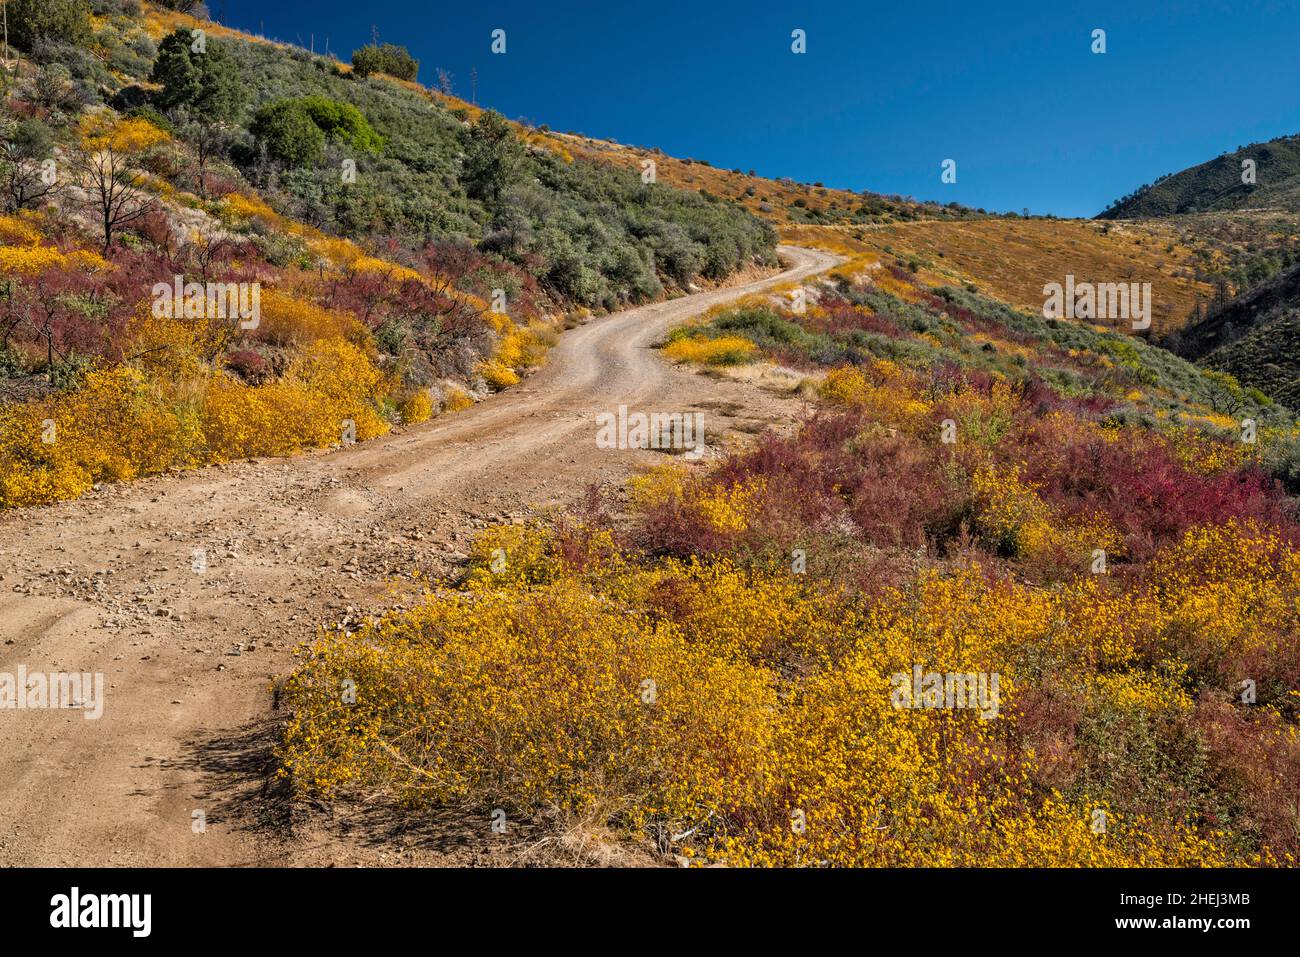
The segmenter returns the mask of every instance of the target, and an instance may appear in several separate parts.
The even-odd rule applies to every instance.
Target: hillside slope
[[[1278,209],[1300,212],[1300,135],[1291,135],[1241,148],[1185,170],[1165,176],[1116,201],[1099,215],[1098,219],[1140,219],[1199,212],[1247,209]],[[1255,183],[1243,182],[1243,160],[1254,160]]]
[[[1245,385],[1254,387],[1293,408],[1300,405],[1300,266],[1293,266],[1272,279],[1254,288],[1211,313],[1202,321],[1186,328],[1172,344],[1180,354],[1208,367],[1228,372]]]
[[[689,192],[643,183],[635,173],[556,154],[555,150],[528,142],[524,131],[489,112],[466,113],[417,85],[377,75],[361,77],[341,63],[303,51],[228,32],[223,41],[245,82],[241,104],[232,114],[234,129],[229,155],[255,184],[286,196],[292,216],[348,236],[401,237],[429,240],[464,238],[525,268],[560,296],[585,306],[607,308],[660,296],[704,278],[718,280],[757,258],[771,265],[772,233],[741,209]],[[266,140],[256,134],[258,112],[317,96],[356,109],[382,141],[378,148],[365,148],[331,136],[309,161],[266,159]],[[113,98],[120,105],[158,96],[129,85]],[[343,161],[353,162],[355,177],[348,182],[339,173]]]
[[[1152,329],[1159,333],[1181,327],[1200,301],[1209,299],[1214,289],[1198,276],[1196,255],[1173,230],[1160,223],[1097,224],[1093,222],[1037,218],[1033,219],[988,219],[970,222],[942,221],[903,222],[859,227],[783,226],[780,230],[785,241],[816,245],[820,240],[851,256],[866,254],[872,261],[891,261],[935,285],[971,285],[1015,307],[1042,314],[1044,284],[1073,275],[1079,281],[1116,282],[1150,282],[1152,291]],[[1122,322],[1123,331],[1133,331]]]
[[[777,268],[774,229],[736,203],[640,178],[632,169],[564,154],[493,112],[467,113],[417,85],[377,74],[363,76],[338,62],[132,0],[102,0],[76,29],[30,4],[13,13],[23,38],[0,103],[0,508],[44,503],[80,494],[98,482],[367,439],[508,388],[541,363],[562,328],[592,315],[764,274]],[[237,289],[241,314],[235,322],[222,296]]]

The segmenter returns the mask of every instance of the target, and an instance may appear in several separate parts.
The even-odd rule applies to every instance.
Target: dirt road
[[[89,721],[80,710],[0,710],[0,865],[217,865],[444,862],[474,863],[474,841],[443,838],[438,848],[411,838],[375,839],[376,827],[350,821],[291,828],[270,818],[285,802],[270,799],[269,746],[273,738],[272,680],[293,668],[292,652],[317,626],[412,599],[415,568],[436,574],[454,569],[477,528],[576,501],[589,483],[617,483],[639,462],[658,461],[661,453],[597,449],[595,415],[622,405],[646,411],[704,411],[709,442],[728,429],[751,433],[788,415],[789,402],[737,383],[712,380],[667,365],[649,347],[667,328],[718,303],[826,269],[836,261],[827,253],[784,247],[785,271],[763,280],[614,314],[565,333],[543,369],[520,385],[464,411],[360,445],[292,458],[245,462],[101,488],[78,501],[0,516],[0,673],[103,672],[103,717]]]

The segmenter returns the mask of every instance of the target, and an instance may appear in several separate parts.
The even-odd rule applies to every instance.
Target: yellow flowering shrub
[[[979,467],[972,476],[972,488],[980,507],[978,521],[980,529],[987,537],[994,548],[1010,555],[1022,555],[1044,546],[1052,533],[1048,509],[1031,486],[1024,481],[1017,470],[989,464]]]
[[[0,508],[36,505],[80,495],[98,481],[127,479],[194,462],[200,438],[194,416],[173,409],[155,392],[137,369],[119,367],[89,372],[80,390],[31,403],[0,407]]]
[[[1188,530],[1179,544],[1158,556],[1151,564],[1151,593],[1164,618],[1159,642],[1171,652],[1188,657],[1196,664],[1210,667],[1213,662],[1260,654],[1265,659],[1281,659],[1296,637],[1300,596],[1300,555],[1282,541],[1278,533],[1250,523],[1233,522],[1223,525],[1205,525]],[[1229,681],[1242,676],[1223,675]]]
[[[472,589],[489,589],[509,584],[530,585],[549,583],[562,575],[565,565],[556,551],[554,538],[545,530],[535,525],[497,525],[487,530],[475,540],[470,552],[471,569],[466,578],[466,586]]]
[[[1089,673],[1068,665],[1078,658],[1079,637],[1069,616],[1073,604],[1040,589],[986,583],[975,569],[950,577],[928,572],[907,588],[885,596],[863,626],[862,637],[847,657],[803,682],[778,720],[776,766],[782,785],[745,825],[718,836],[706,854],[737,865],[935,866],[1192,866],[1222,864],[1227,856],[1219,836],[1198,833],[1185,823],[1126,819],[1112,812],[1104,833],[1093,833],[1091,823],[1097,800],[1039,799],[1033,783],[1037,761],[1033,754],[1007,748],[1008,724],[1015,724],[1021,687],[1045,668],[1069,687]],[[910,685],[914,670],[998,675],[997,714],[989,719],[976,710],[898,708],[893,697],[898,674]],[[1127,705],[1187,707],[1179,687],[1143,674],[1116,674],[1090,694],[1111,694]]]
[[[725,533],[743,532],[749,525],[750,518],[761,499],[765,484],[760,480],[746,484],[717,485],[694,496],[691,501],[692,507],[697,510],[706,526],[715,531]]]
[[[155,320],[146,310],[135,328],[135,344],[151,344],[150,363],[144,368],[121,366],[90,371],[79,389],[30,403],[0,407],[0,508],[42,504],[83,494],[94,482],[129,479],[175,467],[188,467],[245,456],[290,454],[301,449],[339,443],[347,433],[359,441],[387,432],[388,426],[378,413],[378,404],[388,388],[384,375],[359,347],[339,339],[320,340],[294,361],[282,380],[253,387],[202,366],[195,356],[198,322]]]
[[[325,445],[340,441],[344,425],[333,419],[322,421],[305,391],[286,382],[274,382],[255,387],[247,386],[227,377],[218,377],[208,385],[202,410],[202,424],[206,448],[212,462],[262,455],[289,455],[309,445]]]
[[[246,456],[284,455],[306,448],[336,444],[347,438],[361,441],[384,433],[389,429],[375,407],[382,393],[383,376],[360,348],[344,341],[329,339],[315,343],[292,364],[282,380],[259,386],[248,386],[226,377],[214,377],[207,390],[201,417],[206,449],[211,462]]]
[[[747,339],[737,336],[723,336],[715,338],[708,338],[698,335],[675,339],[665,346],[662,351],[664,356],[669,360],[707,365],[723,365],[744,363],[752,360],[757,355],[757,347]]]
[[[495,347],[494,358],[497,363],[507,368],[515,370],[534,367],[542,361],[547,347],[555,342],[553,334],[541,323],[533,323],[521,329],[506,317],[489,312],[484,315],[490,318],[498,317],[503,320],[498,329],[499,336]]]
[[[674,498],[681,498],[685,493],[690,473],[685,467],[672,462],[655,466],[629,480],[627,485],[632,503],[643,510],[665,503]]]
[[[544,323],[535,320],[522,329],[505,314],[483,309],[481,315],[497,333],[492,356],[479,362],[475,369],[491,390],[498,391],[517,384],[520,380],[519,371],[535,367],[543,361],[546,351],[557,342],[555,331]],[[476,297],[468,296],[467,300],[474,302]]]
[[[268,222],[272,222],[279,219],[278,215],[265,201],[258,197],[251,197],[244,194],[232,192],[225,195],[221,201],[223,209],[226,215],[236,220],[262,219]]]
[[[399,413],[404,424],[415,424],[426,421],[433,415],[433,403],[431,395],[427,389],[421,389],[412,392],[403,398],[399,404]]]
[[[52,268],[69,270],[74,269],[95,272],[109,268],[109,264],[98,254],[84,250],[73,250],[65,253],[51,246],[0,246],[0,275],[30,275]]]
[[[467,804],[526,812],[537,806],[597,807],[636,828],[654,816],[682,821],[744,806],[764,781],[776,698],[770,676],[760,668],[716,659],[686,640],[675,627],[623,611],[586,593],[572,578],[533,589],[510,586],[487,592],[434,597],[406,616],[392,616],[354,635],[324,635],[311,650],[311,664],[290,678],[285,689],[292,713],[283,748],[285,772],[318,792],[389,790],[410,802]],[[347,688],[355,688],[355,704],[344,703]]]
[[[840,595],[813,587],[790,576],[755,573],[723,560],[706,563],[693,560],[686,562],[668,561],[651,584],[643,583],[668,609],[668,614],[690,641],[705,646],[715,657],[788,664],[827,660],[839,654],[864,628],[856,609]]]
[[[856,403],[871,385],[865,374],[860,368],[853,366],[841,366],[829,371],[819,390],[821,397],[832,404],[841,405],[851,405]]]
[[[1182,685],[1184,675],[1181,669],[1178,673],[1128,672],[1098,673],[1087,685],[1089,695],[1103,702],[1109,708],[1119,711],[1140,711],[1154,714],[1173,711],[1189,712],[1195,704]]]
[[[497,391],[513,386],[519,382],[519,376],[509,367],[496,360],[484,360],[476,365],[476,371],[484,380],[489,387]]]
[[[277,345],[297,346],[327,338],[358,339],[363,335],[362,328],[351,315],[322,307],[314,303],[274,289],[262,289],[260,293],[259,323],[252,333],[257,339]]]
[[[314,435],[338,437],[340,422],[349,421],[355,423],[355,440],[360,441],[385,433],[389,428],[378,414],[377,404],[387,390],[385,376],[361,347],[342,340],[326,339],[313,344],[291,364],[285,376],[287,382],[299,385],[312,400],[315,410]]]
[[[20,215],[0,215],[0,244],[18,246],[35,246],[43,243],[43,235],[39,228],[27,217]]]
[[[130,354],[136,356],[136,364],[154,381],[166,384],[170,390],[177,391],[189,384],[203,381],[209,375],[204,359],[218,354],[233,336],[231,321],[217,318],[214,306],[211,315],[172,318],[154,315],[149,302],[143,302],[138,306],[127,328],[127,341]]]
[[[1083,519],[1069,519],[1054,514],[1041,499],[1032,485],[1023,479],[1018,468],[985,464],[977,468],[972,476],[971,484],[978,509],[977,526],[992,548],[1000,553],[1032,563],[1058,560],[1069,566],[1085,569],[1095,550],[1105,551],[1112,559],[1122,553],[1123,539],[1102,513]]]
[[[386,275],[399,282],[410,281],[422,282],[425,278],[415,270],[374,257],[359,255],[347,264],[357,272],[377,273]]]
[[[133,153],[141,152],[170,139],[165,131],[142,118],[119,118],[107,113],[87,115],[82,121],[80,132],[83,147],[89,150],[111,149],[118,152]]]
[[[988,848],[987,856],[978,862],[986,866],[1019,867],[1203,867],[1241,866],[1255,862],[1234,857],[1226,846],[1226,836],[1216,830],[1203,835],[1182,824],[1168,825],[1140,815],[1126,816],[1100,802],[1083,807],[1070,805],[1055,797],[1030,813],[997,821],[998,839]],[[1098,810],[1106,814],[1103,834],[1093,830],[1094,813]]]
[[[881,359],[875,359],[867,366],[841,366],[829,371],[819,389],[820,397],[831,405],[855,407],[861,409],[872,420],[907,430],[914,433],[929,428],[930,404],[917,396],[911,379],[894,363]]]
[[[526,815],[546,806],[593,811],[635,833],[655,824],[679,835],[674,848],[690,860],[745,866],[1210,866],[1245,862],[1219,831],[1127,813],[1100,796],[1042,791],[1036,754],[1013,744],[1023,688],[1044,677],[1102,707],[1149,714],[1184,713],[1192,706],[1177,671],[1148,672],[1137,666],[1118,597],[1091,579],[1061,592],[987,579],[977,567],[954,574],[926,571],[867,610],[801,582],[717,563],[671,561],[641,569],[616,556],[585,575],[573,574],[546,530],[532,525],[491,529],[477,545],[466,590],[431,595],[414,611],[392,614],[354,634],[324,633],[285,687],[293,715],[282,746],[283,771],[309,790],[324,795],[388,793],[410,803],[506,809]],[[997,675],[996,692],[972,708],[922,708],[899,705],[899,674],[910,687],[914,670]]]
[[[473,400],[465,391],[455,387],[449,387],[442,400],[442,412],[456,412],[470,407],[474,404]]]
[[[1183,466],[1198,474],[1211,475],[1238,469],[1250,461],[1257,453],[1258,447],[1249,443],[1217,441],[1210,439],[1197,430],[1190,428],[1173,429],[1169,434],[1170,444],[1176,458]],[[1233,422],[1231,427],[1239,431],[1239,424]]]

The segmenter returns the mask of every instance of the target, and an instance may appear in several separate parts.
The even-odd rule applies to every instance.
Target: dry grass
[[[1081,220],[989,220],[961,222],[931,221],[860,227],[799,226],[782,228],[783,240],[821,246],[852,256],[850,268],[871,269],[874,262],[913,264],[920,279],[933,285],[971,283],[985,293],[1020,308],[1038,312],[1044,304],[1043,285],[1073,275],[1077,282],[1151,282],[1154,332],[1160,333],[1184,326],[1198,299],[1208,302],[1215,292],[1209,284],[1194,279],[1195,251],[1182,243],[1176,230],[1159,223],[1105,223]]]

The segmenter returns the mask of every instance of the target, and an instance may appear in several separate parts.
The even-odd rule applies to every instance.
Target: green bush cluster
[[[249,129],[259,146],[273,159],[291,166],[301,166],[322,161],[326,138],[325,133],[314,121],[300,101],[286,100],[267,105],[258,111]]]
[[[91,38],[90,18],[91,8],[89,0],[6,0],[6,9],[9,39],[12,44],[30,52],[38,40],[44,39],[77,45],[87,45]]]
[[[386,43],[381,45],[368,45],[355,50],[352,55],[353,70],[362,77],[375,73],[386,74],[402,80],[416,81],[419,65],[404,47]]]
[[[373,152],[383,148],[383,138],[378,135],[355,106],[317,95],[295,99],[282,100],[264,106],[255,114],[250,129],[255,139],[271,157],[290,166],[299,166],[321,162],[326,142],[341,143],[360,151]]]
[[[701,278],[717,280],[754,261],[774,263],[775,232],[734,203],[660,185],[644,185],[636,173],[578,159],[570,162],[548,150],[526,147],[513,126],[489,111],[470,125],[427,96],[376,77],[348,76],[322,58],[266,45],[228,41],[249,97],[241,120],[250,130],[249,146],[266,143],[268,156],[281,165],[264,184],[286,193],[291,213],[349,236],[400,235],[415,241],[465,238],[532,272],[551,292],[578,304],[607,309],[658,297],[668,288],[684,289]],[[358,154],[356,182],[342,183],[337,168],[322,161],[325,140],[309,129],[301,112],[277,104],[319,97],[354,108],[382,143],[382,151]],[[249,149],[250,164],[261,150]]]

